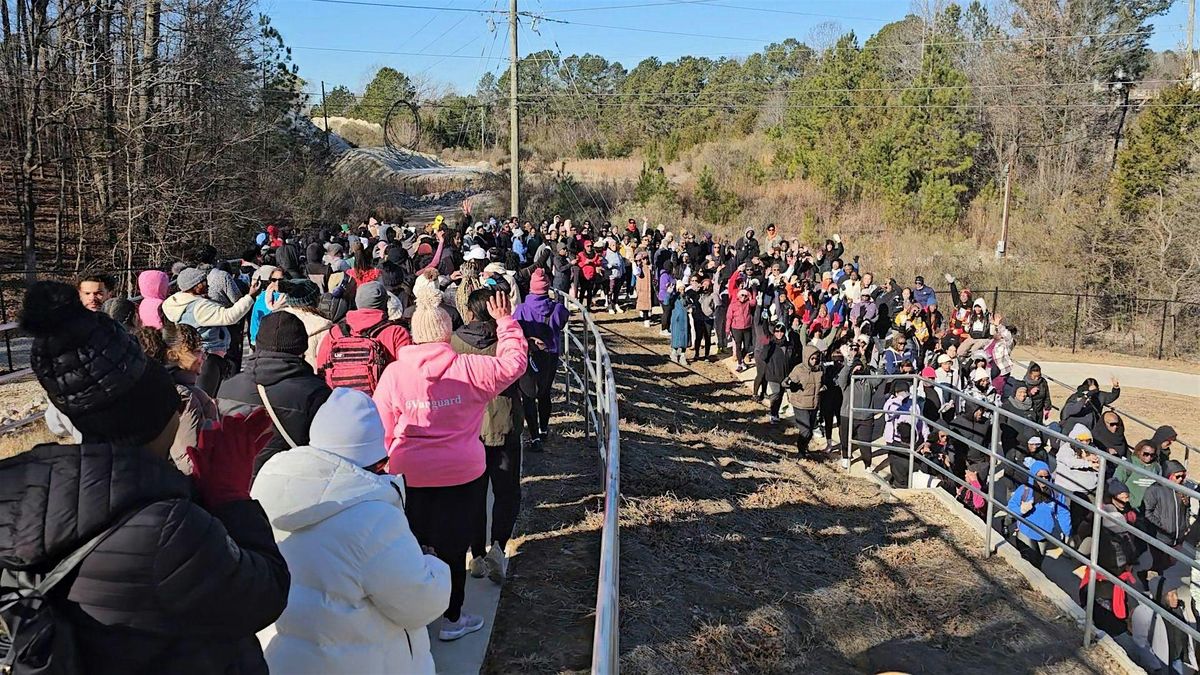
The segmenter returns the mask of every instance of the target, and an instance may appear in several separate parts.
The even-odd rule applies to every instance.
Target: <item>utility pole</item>
[[[486,105],[480,104],[480,115],[481,133],[480,148],[481,152],[485,150],[486,130],[485,123]]]
[[[1004,172],[1005,176],[1004,191],[1002,214],[1002,225],[1001,238],[996,250],[996,258],[1006,258],[1007,250],[1007,244],[1009,229],[1009,211],[1011,192],[1012,159],[1005,162]]]
[[[327,108],[325,86],[324,81],[321,81],[321,101],[324,123],[324,137],[327,153],[330,149],[328,115]]]
[[[510,50],[510,100],[509,105],[510,127],[510,181],[511,216],[519,216],[519,130],[518,107],[518,26],[517,0],[510,0],[509,29],[511,37]]]
[[[1187,59],[1186,64],[1188,71],[1187,76],[1192,77],[1196,72],[1200,71],[1200,63],[1197,62],[1194,41],[1196,6],[1196,0],[1189,0],[1188,22],[1187,33]]]

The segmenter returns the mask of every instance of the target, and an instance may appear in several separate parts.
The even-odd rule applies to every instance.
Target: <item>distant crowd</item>
[[[265,227],[235,259],[202,245],[168,268],[143,271],[132,294],[104,274],[84,277],[74,286],[42,281],[28,289],[20,322],[33,339],[32,366],[49,400],[47,423],[62,439],[0,462],[0,506],[12,527],[0,530],[1,614],[29,656],[73,654],[93,672],[434,672],[426,626],[441,640],[455,640],[483,628],[483,618],[463,611],[467,575],[506,582],[510,541],[522,506],[520,477],[524,453],[546,450],[569,294],[590,310],[631,316],[669,338],[671,359],[683,365],[729,352],[738,374],[753,369],[752,395],[765,402],[770,423],[791,416],[798,455],[871,463],[882,446],[893,486],[940,487],[983,518],[989,478],[999,501],[1024,518],[1005,531],[1027,559],[1039,566],[1050,551],[1047,532],[1086,552],[1092,546],[1090,512],[1070,497],[1105,502],[1100,560],[1107,574],[1153,592],[1163,608],[1188,617],[1180,586],[1166,574],[1194,526],[1187,499],[1169,486],[1187,481],[1169,426],[1130,446],[1121,416],[1108,407],[1121,393],[1089,378],[1058,407],[1036,362],[1019,375],[1012,355],[1018,331],[949,273],[944,300],[918,275],[909,284],[873,275],[837,234],[816,245],[786,238],[772,223],[732,240],[635,222],[594,224],[556,217],[537,222],[495,218],[451,224],[440,217],[419,227],[381,223],[303,228]],[[1098,585],[1096,616],[1109,635],[1128,634],[1167,667],[1194,657],[1173,626],[1146,621],[1106,575]],[[70,627],[69,647],[29,637],[45,624]],[[1129,462],[1101,472],[1098,454],[1103,450]],[[909,446],[925,458],[909,476]],[[996,416],[998,460],[987,454]]]

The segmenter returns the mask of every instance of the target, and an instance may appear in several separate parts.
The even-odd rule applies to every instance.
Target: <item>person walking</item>
[[[544,270],[539,269],[534,271],[530,279],[529,291],[524,300],[513,312],[513,318],[518,321],[529,343],[529,365],[522,380],[522,403],[525,422],[530,437],[529,450],[540,452],[549,429],[554,378],[558,370],[563,332],[569,318],[568,310],[559,300],[550,296],[549,279]]]
[[[402,479],[387,475],[387,454],[382,423],[371,397],[357,390],[342,388],[335,390],[314,417],[308,444],[275,456],[262,467],[251,490],[270,520],[274,537],[293,574],[288,606],[276,622],[259,634],[271,672],[292,674],[357,673],[435,673],[426,626],[443,613],[450,594],[450,569],[433,555],[423,554],[404,513],[405,493]]]
[[[823,373],[820,364],[820,353],[814,348],[805,344],[802,348],[803,356],[801,362],[793,368],[782,384],[783,388],[788,391],[788,399],[793,409],[793,418],[799,432],[796,446],[798,455],[803,456],[809,452],[809,448],[817,418],[820,391]]]
[[[450,345],[452,321],[441,305],[442,295],[435,286],[424,284],[415,289],[416,308],[410,324],[415,345],[407,349],[405,357],[388,365],[373,396],[384,425],[391,474],[404,474],[409,495],[405,510],[418,543],[432,547],[451,570],[452,590],[439,632],[439,640],[456,640],[483,627],[483,617],[462,613],[466,575],[465,559],[486,499],[486,454],[478,434],[487,403],[518,379],[526,369],[528,346],[519,324],[512,318],[507,294],[497,294],[489,301],[488,312],[496,321],[496,357],[456,353]]]
[[[229,307],[225,307],[207,297],[208,285],[206,272],[196,268],[184,268],[177,277],[178,292],[172,295],[163,302],[161,309],[166,319],[174,323],[181,323],[195,327],[200,333],[206,355],[205,362],[198,383],[210,396],[217,396],[221,383],[233,373],[233,364],[226,360],[232,338],[229,326],[243,320],[249,313],[261,289],[259,282],[252,283],[247,294]]]
[[[31,337],[31,368],[54,406],[65,414],[82,435],[82,444],[43,444],[0,462],[0,499],[5,527],[0,529],[0,568],[7,572],[48,571],[74,551],[94,547],[54,589],[50,600],[59,624],[71,627],[79,661],[92,675],[127,675],[152,673],[266,675],[268,668],[254,634],[272,623],[282,613],[288,598],[289,574],[262,509],[248,494],[253,456],[266,439],[270,422],[262,413],[224,418],[221,430],[209,430],[188,453],[196,468],[193,478],[184,475],[171,463],[169,453],[179,421],[180,399],[165,368],[145,355],[135,338],[102,313],[85,310],[74,287],[56,282],[37,282],[26,290],[20,324]],[[10,611],[2,617],[18,641],[28,638]],[[33,476],[39,477],[37,490],[29,488]]]
[[[486,532],[487,514],[482,510],[471,547],[473,559],[471,565],[472,575],[478,578],[486,576],[496,583],[503,583],[506,577],[508,561],[506,551],[521,506],[521,438],[524,415],[519,384],[514,382],[486,405],[480,435],[486,455],[486,475],[494,497],[491,515],[490,538]],[[451,338],[451,345],[456,353],[495,356],[497,345],[496,322],[488,311],[488,304],[497,293],[492,288],[474,291],[468,300],[469,321],[457,330]]]

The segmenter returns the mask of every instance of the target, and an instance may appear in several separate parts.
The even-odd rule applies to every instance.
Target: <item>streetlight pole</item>
[[[510,215],[519,217],[519,133],[518,98],[518,25],[517,0],[510,0],[509,25],[511,38],[510,47],[510,99],[509,106],[510,128],[510,198],[511,204]]]

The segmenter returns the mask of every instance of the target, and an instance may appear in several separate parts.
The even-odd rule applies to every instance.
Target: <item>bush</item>
[[[727,224],[742,211],[743,205],[738,195],[731,191],[721,189],[711,169],[706,165],[698,175],[695,196],[698,207],[703,218],[710,222],[722,225]]]
[[[664,171],[659,167],[651,169],[649,164],[644,163],[634,188],[634,197],[637,202],[644,205],[657,201],[663,201],[673,203],[677,201],[675,193]]]

